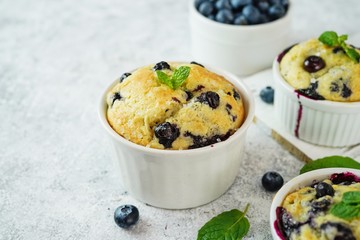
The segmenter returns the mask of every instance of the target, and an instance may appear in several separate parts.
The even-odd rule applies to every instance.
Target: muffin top
[[[346,173],[333,174],[330,178],[306,187],[301,188],[294,192],[289,194],[284,200],[282,206],[278,208],[278,219],[281,231],[286,239],[346,239],[353,240],[360,239],[360,216],[355,216],[347,218],[340,216],[333,212],[333,208],[340,205],[349,204],[343,199],[349,199],[348,196],[360,196],[360,178],[348,172]],[[341,210],[343,215],[345,210]]]
[[[142,67],[131,73],[124,74],[119,81],[107,94],[107,102],[108,106],[107,115],[108,122],[115,131],[128,140],[137,144],[153,148],[164,149],[188,149],[206,146],[225,140],[239,128],[245,117],[245,111],[241,96],[234,86],[223,77],[208,70],[201,65],[194,62],[189,64],[160,62],[154,65]],[[189,70],[186,80],[177,87],[170,87],[161,80],[159,75],[165,75],[170,79],[174,75],[178,75],[178,71],[181,67]]]
[[[280,71],[285,80],[301,94],[317,100],[327,100],[341,102],[353,102],[360,101],[360,65],[358,61],[354,61],[346,54],[344,49],[338,46],[329,46],[325,44],[317,39],[311,39],[294,46],[283,56],[280,62]],[[360,54],[360,51],[352,46],[347,46]]]

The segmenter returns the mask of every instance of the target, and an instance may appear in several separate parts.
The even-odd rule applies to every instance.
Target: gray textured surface
[[[268,219],[268,213],[273,195],[264,191],[260,185],[261,175],[268,170],[280,171],[286,181],[297,174],[302,164],[284,150],[264,131],[255,126],[250,127],[245,160],[234,184],[228,192],[212,203],[190,210],[173,211],[154,208],[136,201],[122,189],[110,156],[111,149],[97,118],[96,108],[101,91],[114,79],[124,72],[138,66],[166,59],[191,59],[187,10],[187,1],[153,0],[124,1],[106,0],[61,0],[57,1],[1,0],[0,5],[0,239],[123,239],[195,239],[198,229],[209,219],[220,212],[234,208],[243,209],[248,201],[251,205],[248,215],[252,226],[246,239],[271,239]],[[358,0],[347,0],[345,5],[342,1],[328,0],[296,0],[294,12],[294,37],[300,39],[330,28],[345,33],[354,33],[360,21],[354,16],[360,12]],[[139,208],[141,217],[139,223],[128,231],[118,228],[113,221],[113,212],[116,207],[126,203],[135,204]]]

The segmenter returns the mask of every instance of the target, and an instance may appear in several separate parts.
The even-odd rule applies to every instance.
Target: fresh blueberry
[[[201,64],[194,61],[191,61],[190,64],[194,64],[200,66],[204,68],[205,67]]]
[[[248,21],[247,20],[244,16],[240,14],[241,15],[236,16],[233,23],[235,25],[248,25]]]
[[[154,130],[155,136],[159,139],[159,143],[163,145],[166,148],[170,148],[173,142],[180,134],[179,130],[175,124],[172,124],[168,122],[164,122],[156,126]]]
[[[199,7],[202,3],[208,1],[206,0],[195,0],[195,5],[196,9],[199,9]]]
[[[269,9],[268,11],[268,15],[270,19],[271,20],[275,20],[280,18],[284,16],[286,12],[285,8],[280,4],[274,4],[276,5],[272,5]]]
[[[139,212],[137,208],[135,206],[131,205],[122,205],[117,208],[114,213],[114,218],[115,222],[119,227],[124,228],[128,228],[133,225],[136,224],[139,218]]]
[[[303,67],[307,72],[312,73],[316,72],[324,68],[326,64],[325,64],[324,60],[320,57],[319,56],[311,55],[304,60]]]
[[[272,5],[280,4],[281,2],[281,0],[269,0],[269,3]]]
[[[209,1],[208,1],[201,3],[199,6],[198,11],[203,15],[206,17],[210,16],[213,12],[214,12],[215,8],[213,3]]]
[[[262,178],[262,184],[264,188],[268,191],[275,191],[279,190],[282,186],[284,182],[283,178],[282,177],[279,173],[271,171],[266,173],[265,173]]]
[[[251,5],[247,5],[243,8],[242,13],[245,17],[248,20],[249,24],[256,24],[260,23],[260,12],[255,6]]]
[[[270,20],[267,16],[266,14],[260,14],[260,23],[266,23],[270,21]]]
[[[170,70],[170,66],[167,62],[163,61],[160,62],[156,64],[155,65],[153,68],[154,71],[158,70],[162,70],[166,69]]]
[[[257,5],[258,9],[262,12],[264,13],[268,12],[268,10],[270,6],[269,2],[264,0],[260,1],[257,3]]]
[[[342,240],[356,240],[350,227],[346,226],[345,225],[341,223],[327,222],[328,223],[323,223],[320,227],[320,228],[324,234],[327,239]]]
[[[332,196],[334,196],[334,190],[332,186],[324,182],[319,182],[319,183],[315,185],[316,194],[316,198],[319,198],[327,195]]]
[[[201,94],[197,99],[200,102],[208,105],[213,109],[217,108],[219,106],[220,102],[220,98],[218,94],[214,92],[210,91],[209,91]]]
[[[215,4],[215,8],[218,10],[227,9],[231,10],[232,8],[232,7],[229,0],[217,0]]]
[[[274,89],[270,86],[268,86],[264,88],[260,91],[260,97],[264,102],[269,103],[270,103],[270,104],[274,102]]]
[[[120,80],[119,78],[120,83],[124,81],[127,77],[131,75],[131,73],[125,73],[121,75]]]
[[[216,21],[222,23],[231,24],[233,22],[234,18],[234,16],[232,12],[230,11],[232,10],[226,9],[222,9],[216,14],[215,19]]]
[[[244,6],[250,4],[251,4],[252,0],[230,0],[230,2],[232,6],[235,10],[239,10],[240,9]]]
[[[289,0],[282,0],[280,1],[282,5],[283,5],[285,9],[287,9],[289,5]]]
[[[122,98],[121,94],[119,93],[121,92],[117,92],[113,94],[115,95],[112,96],[112,102],[111,107],[113,105],[116,100],[121,100]]]

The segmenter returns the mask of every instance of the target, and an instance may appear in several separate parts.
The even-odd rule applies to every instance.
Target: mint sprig
[[[348,192],[345,192],[343,195],[341,202],[340,202],[336,204],[330,209],[330,213],[340,218],[348,220],[355,218],[360,217],[360,192],[356,191],[352,191]]]
[[[323,33],[322,33],[318,39],[323,43],[331,47],[341,47],[344,51],[350,58],[351,59],[357,63],[359,63],[360,59],[360,55],[355,49],[348,46],[345,42],[348,38],[348,35],[344,35],[338,36],[338,34],[336,32],[332,31],[327,31]]]
[[[247,233],[250,227],[250,224],[248,220],[245,216],[249,207],[248,203],[244,211],[242,212],[236,209],[229,211],[224,212],[216,216],[206,223],[198,232],[197,240],[217,240],[222,239],[241,240]]]
[[[312,161],[304,165],[302,169],[300,170],[300,174],[314,170],[323,168],[340,167],[358,169],[360,169],[360,163],[349,157],[337,156],[330,156]]]
[[[161,83],[165,84],[174,90],[175,90],[181,86],[185,81],[188,77],[190,73],[190,67],[186,66],[182,66],[177,69],[175,69],[171,77],[169,76],[164,72],[160,70],[156,70],[156,73],[158,78]]]

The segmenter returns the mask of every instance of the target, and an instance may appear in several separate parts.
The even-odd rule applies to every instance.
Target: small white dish
[[[235,74],[242,76],[249,75],[270,67],[273,59],[285,46],[289,45],[291,41],[291,31],[292,3],[290,2],[288,11],[284,17],[268,23],[242,26],[219,23],[209,19],[200,14],[195,7],[194,0],[189,0],[192,49],[192,55],[195,61],[197,61],[220,67]]]
[[[270,210],[270,221],[271,233],[274,240],[283,240],[278,234],[275,227],[277,218],[276,209],[281,206],[286,196],[291,193],[303,187],[308,186],[315,182],[321,181],[325,179],[329,179],[330,176],[335,173],[341,173],[348,172],[352,173],[357,176],[360,176],[360,170],[348,168],[324,168],[322,169],[315,170],[299,175],[292,179],[284,185],[282,187],[276,194],[272,202]]]
[[[360,102],[337,102],[325,100],[314,100],[307,97],[296,92],[294,88],[287,83],[280,73],[279,63],[276,58],[273,62],[273,76],[275,84],[275,92],[274,105],[277,117],[286,130],[291,134],[304,141],[314,144],[331,147],[340,147],[351,146],[360,143],[360,110]]]
[[[107,120],[106,113],[107,108],[106,99],[107,92],[116,84],[118,80],[114,81],[104,92],[101,98],[98,111],[101,123],[110,139],[114,148],[114,158],[119,165],[120,173],[120,181],[126,190],[134,197],[143,202],[157,207],[171,209],[182,209],[195,207],[205,204],[214,200],[223,194],[232,185],[238,172],[242,162],[246,138],[246,133],[254,118],[254,100],[250,90],[235,75],[213,67],[205,66],[207,69],[225,77],[228,81],[232,83],[239,92],[243,100],[246,113],[246,117],[244,122],[236,132],[226,140],[209,146],[195,149],[183,150],[163,150],[150,148],[135,144],[122,137],[112,129]]]

